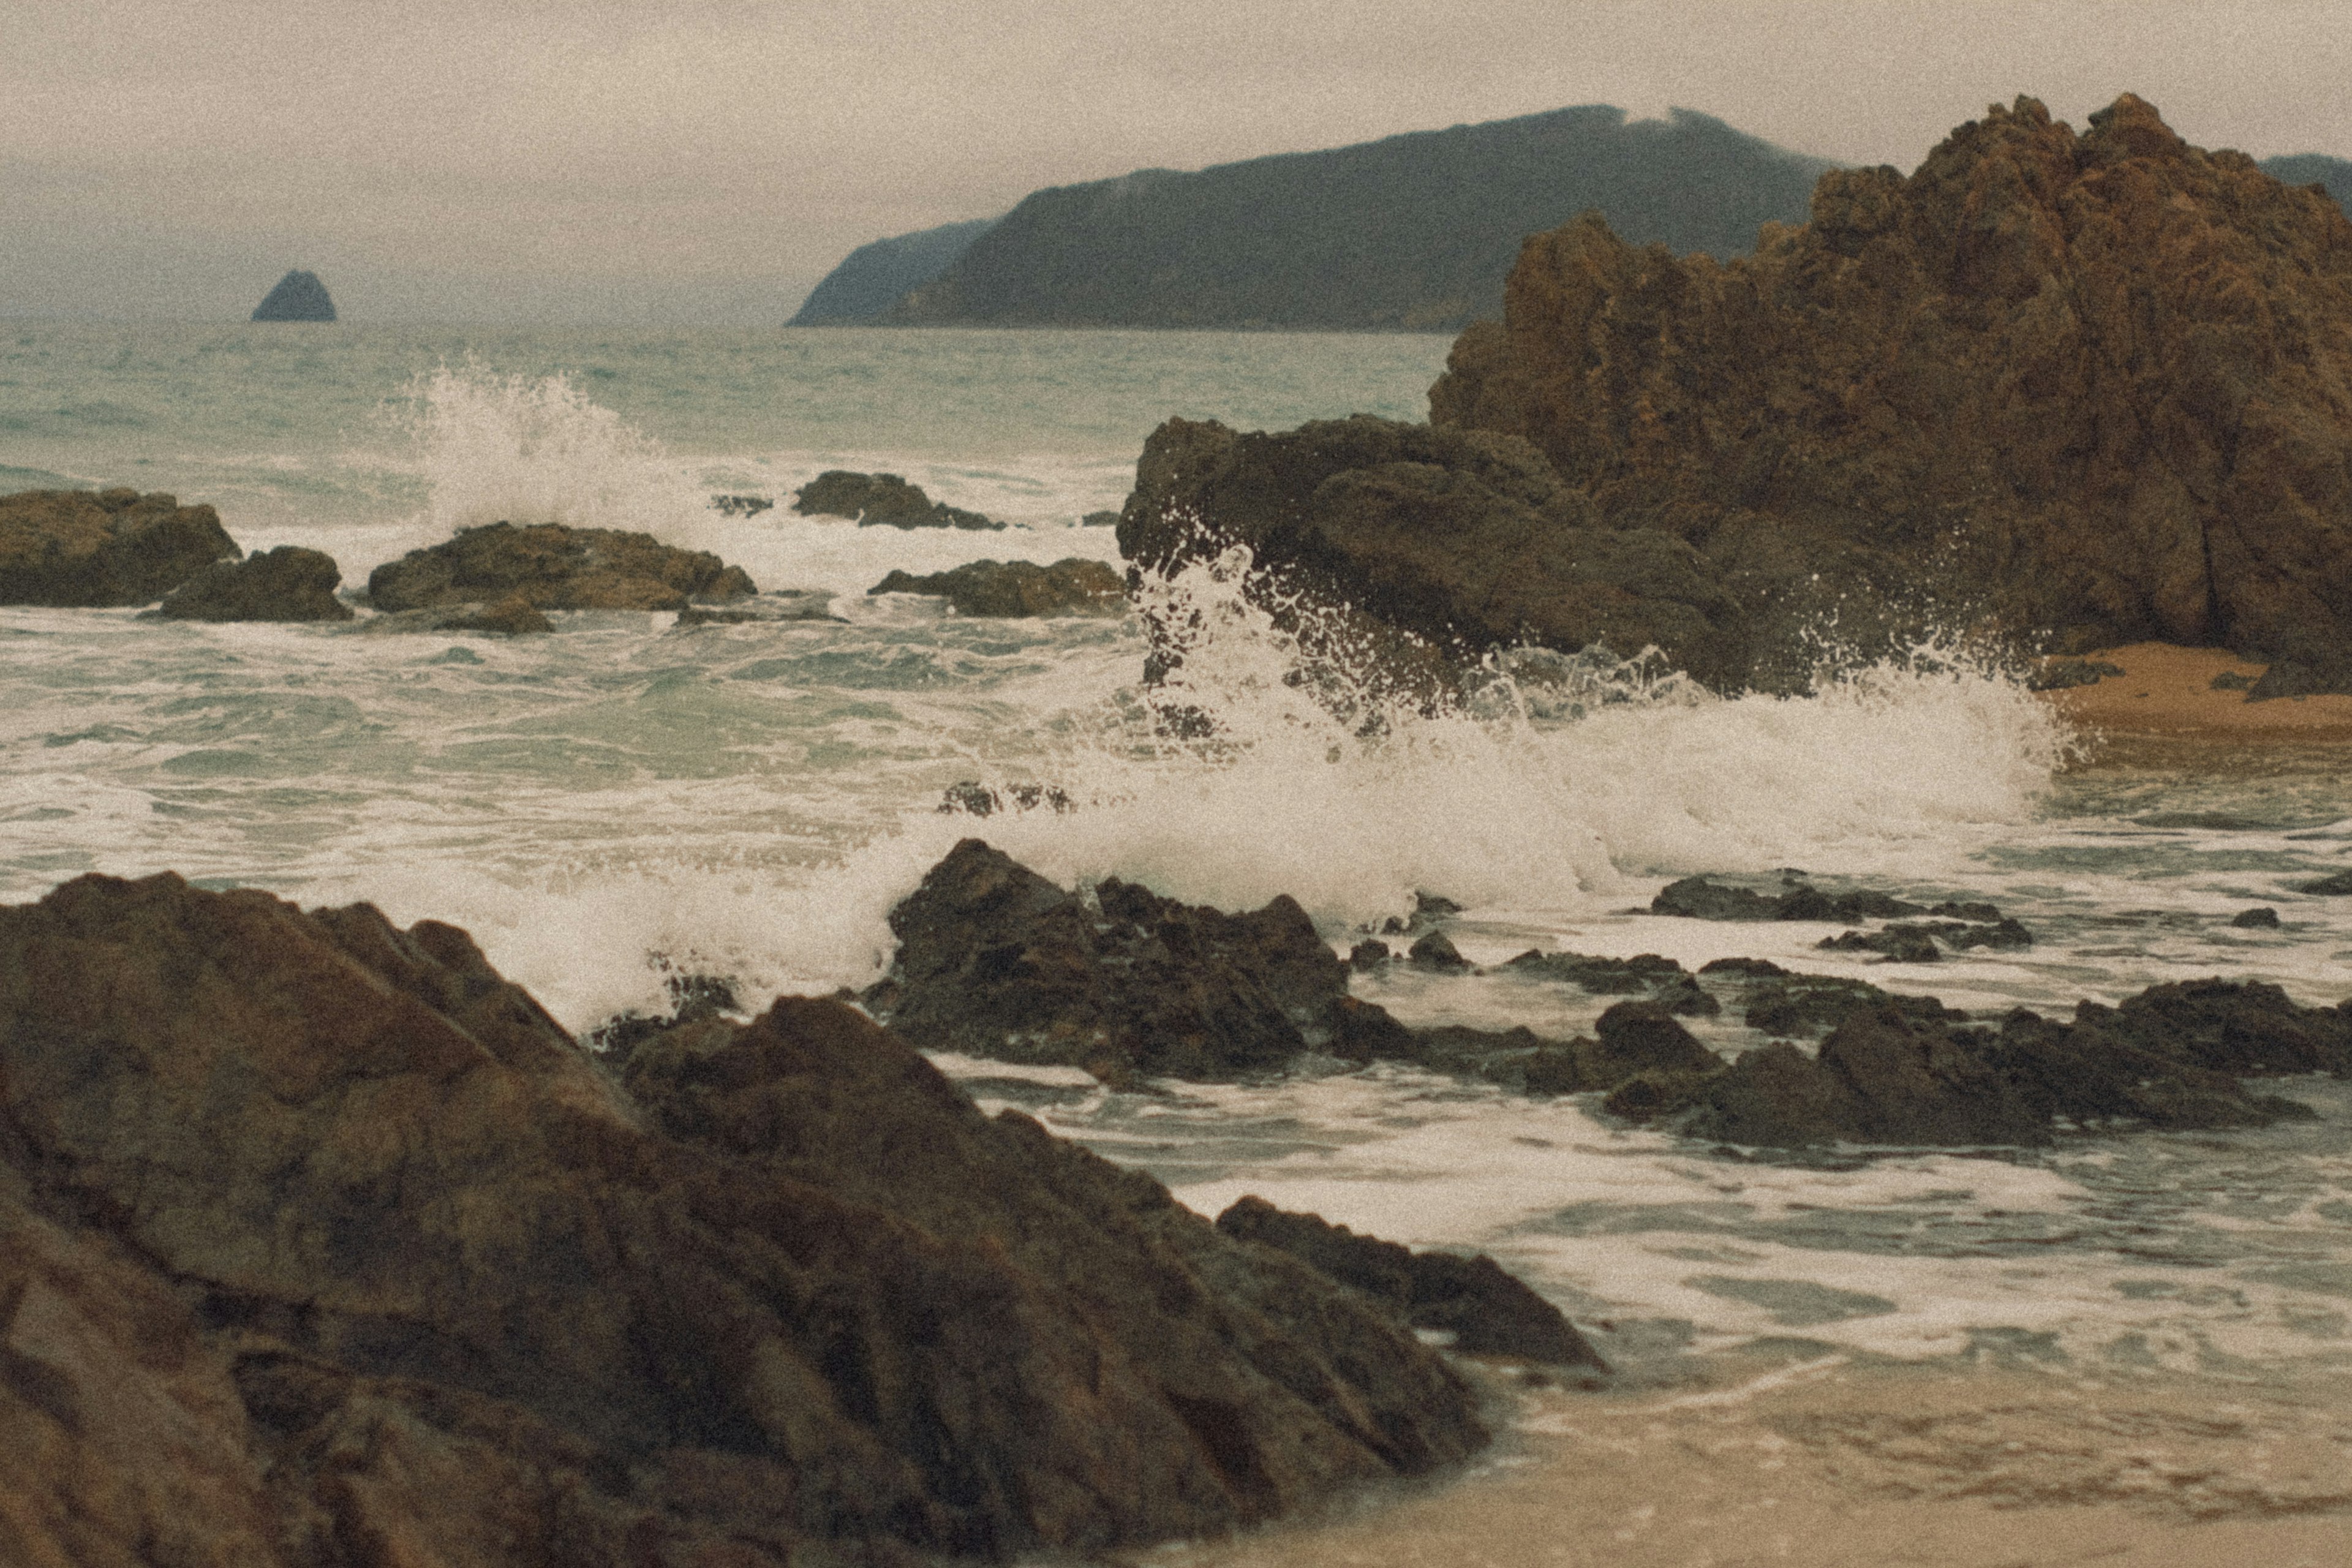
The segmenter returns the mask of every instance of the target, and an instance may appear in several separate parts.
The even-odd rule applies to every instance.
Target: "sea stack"
[[[317,275],[305,269],[289,270],[253,311],[252,321],[299,321],[332,322],[338,318],[330,294]]]

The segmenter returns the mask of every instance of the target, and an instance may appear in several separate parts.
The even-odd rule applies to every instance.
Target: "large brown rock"
[[[28,491],[0,497],[0,603],[98,608],[151,604],[220,561],[236,561],[242,553],[208,504],[182,508],[170,494],[113,489],[101,491]]]
[[[216,563],[168,594],[159,608],[163,618],[225,622],[339,622],[353,619],[353,612],[335,595],[341,572],[332,558],[319,551],[289,545],[238,561]]]
[[[2067,649],[2152,638],[2228,646],[2251,657],[2325,661],[2352,638],[2352,224],[2320,188],[2283,186],[2241,153],[2189,147],[2139,99],[2126,94],[2078,134],[2025,97],[1958,129],[1908,177],[1885,167],[1824,174],[1804,226],[1767,226],[1755,256],[1727,264],[1622,244],[1594,214],[1528,240],[1508,282],[1505,320],[1465,331],[1430,397],[1440,427],[1514,435],[1532,443],[1612,523],[1664,531],[1701,548],[1772,641],[1834,614],[1842,636],[1937,621]]]
[[[808,1561],[824,1540],[848,1563],[1112,1546],[1257,1521],[1349,1480],[1428,1470],[1483,1440],[1466,1386],[1378,1310],[1289,1260],[1227,1241],[1143,1175],[1118,1171],[1013,1114],[990,1120],[898,1039],[839,1003],[786,999],[750,1026],[706,1017],[638,1044],[617,1080],[446,924],[396,930],[369,906],[305,913],[259,892],[205,893],[168,875],[133,882],[86,876],[0,921],[0,1559],[30,1564],[248,1564],[290,1568],[711,1568]]]
[[[683,610],[691,603],[727,603],[758,592],[743,569],[725,563],[716,554],[668,546],[644,533],[551,524],[518,527],[503,521],[461,531],[444,543],[415,551],[375,568],[369,578],[369,600],[379,611],[394,612],[478,604],[500,605],[512,600],[537,610]]]
[[[904,593],[944,597],[958,614],[970,616],[1022,617],[1071,615],[1118,615],[1125,609],[1125,584],[1120,574],[1103,562],[1072,556],[1045,566],[1024,561],[969,563],[945,572],[919,576],[896,569],[867,594]]]
[[[1121,552],[1142,568],[1162,571],[1238,544],[1248,546],[1260,574],[1253,585],[1271,606],[1299,595],[1325,607],[1339,605],[1457,654],[1528,641],[1574,652],[1600,645],[1624,658],[1655,646],[1674,666],[1719,683],[1746,668],[1745,635],[1737,608],[1696,550],[1669,533],[1608,529],[1591,503],[1525,440],[1482,431],[1414,426],[1360,415],[1278,433],[1236,433],[1217,423],[1170,419],[1150,437],[1118,529]]]

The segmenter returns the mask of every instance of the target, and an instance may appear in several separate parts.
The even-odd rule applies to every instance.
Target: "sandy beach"
[[[2131,736],[2325,742],[2352,740],[2352,696],[2328,695],[2247,701],[2244,688],[2262,676],[2267,666],[2240,659],[2224,649],[2184,647],[2162,643],[2138,643],[2082,655],[2082,663],[2113,665],[2124,673],[2104,676],[2094,683],[2043,693],[2045,700],[2095,743],[2105,737]]]

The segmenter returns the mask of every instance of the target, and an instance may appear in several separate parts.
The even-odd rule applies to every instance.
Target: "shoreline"
[[[2352,695],[2321,695],[2247,701],[2242,687],[2215,687],[2217,677],[2252,684],[2269,667],[2242,659],[2223,649],[2147,642],[2091,651],[2076,658],[2043,660],[2045,669],[2063,664],[2110,664],[2122,671],[2088,684],[2037,693],[2054,713],[2076,729],[2088,742],[2086,760],[2096,762],[2116,740],[2158,738],[2176,742],[2352,742]]]

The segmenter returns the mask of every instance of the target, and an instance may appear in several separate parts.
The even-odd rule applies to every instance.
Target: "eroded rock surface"
[[[1696,545],[1754,617],[1761,647],[1842,605],[1841,632],[1938,616],[2069,651],[2152,638],[2210,645],[2325,674],[2352,639],[2352,224],[2322,190],[2280,184],[2241,153],[2191,148],[2128,93],[2076,133],[2029,98],[1958,128],[1908,177],[1885,166],[1824,174],[1802,227],[1767,226],[1755,256],[1728,264],[1622,244],[1592,215],[1528,241],[1509,280],[1505,320],[1465,331],[1431,398],[1440,427],[1514,435],[1537,447],[1611,524],[1662,532]]]
[[[793,493],[793,510],[803,515],[830,515],[854,519],[863,526],[893,526],[903,530],[923,527],[950,527],[967,530],[1000,531],[1008,526],[977,512],[932,501],[921,488],[895,474],[827,470]]]
[[[784,999],[748,1026],[705,1016],[635,1043],[617,1079],[488,964],[463,931],[427,921],[402,931],[368,906],[305,913],[259,892],[205,893],[168,875],[131,882],[89,876],[0,915],[0,1553],[12,1563],[317,1568],[432,1563],[441,1568],[687,1568],[1104,1548],[1260,1520],[1349,1480],[1429,1470],[1484,1439],[1466,1387],[1377,1308],[1288,1258],[1228,1240],[1141,1174],[1119,1171],[1012,1113],[990,1120],[898,1039],[840,1003]]]
[[[353,619],[353,611],[335,595],[341,574],[331,557],[320,552],[289,544],[238,561],[215,563],[167,595],[159,608],[162,618],[216,622],[339,622]]]
[[[24,491],[0,498],[0,603],[89,608],[152,604],[217,562],[237,560],[242,554],[210,505],[181,507],[173,495],[119,488],[98,491]]]
[[[514,599],[533,610],[683,610],[692,603],[728,603],[757,593],[748,574],[712,553],[665,545],[648,534],[554,524],[515,525],[504,521],[460,531],[449,540],[379,566],[369,575],[368,598],[378,610],[394,613],[470,605],[499,605]]]

